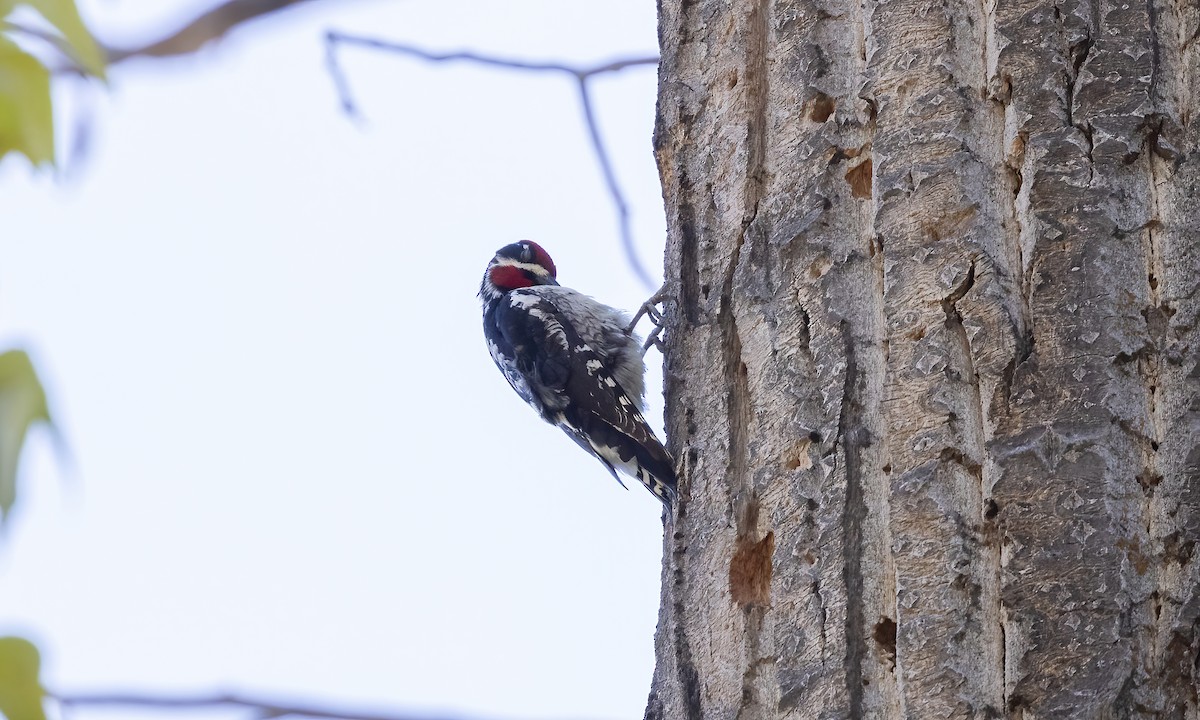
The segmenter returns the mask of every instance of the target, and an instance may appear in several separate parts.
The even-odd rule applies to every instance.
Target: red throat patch
[[[491,269],[490,274],[491,282],[498,288],[504,290],[511,290],[531,286],[535,284],[522,269],[509,265],[497,265]]]

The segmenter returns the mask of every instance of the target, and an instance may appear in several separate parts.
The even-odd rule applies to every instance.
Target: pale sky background
[[[25,347],[33,354],[74,461],[64,470],[44,432],[33,435],[24,458],[20,501],[0,551],[0,634],[26,634],[43,649],[46,685],[58,690],[184,693],[230,689],[370,709],[435,710],[492,718],[641,718],[652,673],[662,534],[659,503],[639,486],[624,492],[598,463],[524,407],[491,363],[481,337],[476,287],[493,250],[518,238],[536,239],[553,254],[561,281],[615,305],[634,309],[646,295],[619,251],[614,214],[587,142],[571,79],[458,65],[435,65],[351,48],[342,57],[366,122],[357,125],[342,114],[324,64],[323,31],[333,27],[444,50],[467,49],[525,58],[586,64],[656,52],[654,2],[431,0],[339,2],[328,0],[258,22],[189,59],[130,62],[112,70],[109,88],[62,84],[55,90],[63,145],[77,106],[90,109],[91,153],[62,179],[11,157],[0,163],[0,348]],[[654,273],[661,270],[663,219],[651,144],[656,71],[645,66],[593,81],[601,124],[632,206],[641,256]],[[83,14],[104,42],[122,44],[153,38],[214,2],[83,0]],[[73,720],[141,717],[245,717],[245,712],[189,714],[122,711],[74,711]],[[658,355],[651,353],[651,420],[662,417]]]

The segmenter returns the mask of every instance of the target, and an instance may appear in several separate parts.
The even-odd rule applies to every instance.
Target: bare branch
[[[591,102],[588,80],[597,75],[620,71],[630,67],[658,64],[658,58],[650,56],[620,59],[590,67],[580,67],[551,62],[536,62],[486,55],[467,51],[439,53],[409,45],[329,30],[326,36],[328,66],[344,111],[353,118],[361,118],[353,99],[348,80],[337,60],[337,46],[345,44],[414,57],[431,62],[461,61],[512,70],[562,73],[574,77],[578,84],[582,111],[591,143],[616,212],[621,243],[628,262],[640,281],[648,288],[655,287],[650,275],[638,256],[633,239],[628,206],[602,138]],[[105,48],[108,64],[113,65],[134,57],[171,57],[193,53],[247,21],[313,0],[227,0],[221,4],[201,14],[167,37],[144,45],[130,48]],[[14,29],[50,42],[70,57],[56,37],[30,28],[13,26]],[[80,72],[78,64],[73,61],[69,66],[56,68],[54,72]]]
[[[326,40],[329,45],[353,45],[390,53],[409,56],[432,62],[444,62],[461,61],[516,70],[549,71],[564,73],[580,78],[585,78],[600,74],[619,71],[633,66],[654,65],[658,64],[658,57],[654,56],[620,59],[596,66],[583,68],[554,62],[536,62],[481,54],[469,51],[437,52],[424,49],[411,45],[328,30]]]
[[[580,77],[578,83],[581,105],[592,146],[603,175],[617,215],[619,232],[623,249],[629,263],[641,282],[648,288],[654,288],[654,283],[645,267],[641,263],[634,244],[628,207],[619,183],[612,167],[593,112],[588,85],[585,77]]]
[[[452,62],[459,61],[511,70],[541,72],[552,72],[570,75],[577,80],[582,113],[592,147],[616,212],[622,248],[634,273],[647,288],[655,287],[653,280],[637,254],[633,238],[628,205],[620,186],[602,138],[593,108],[588,81],[596,75],[620,71],[633,66],[657,65],[659,58],[650,56],[620,59],[594,66],[581,67],[552,62],[536,62],[481,54],[469,51],[447,52],[436,52],[405,44],[329,30],[326,35],[327,63],[343,109],[351,117],[360,119],[361,115],[353,99],[348,80],[338,61],[337,48],[341,45],[352,45],[412,57],[431,62]]]
[[[177,696],[130,693],[74,694],[52,693],[48,696],[67,708],[84,707],[125,707],[158,708],[181,710],[231,708],[255,711],[259,718],[278,718],[291,716],[337,720],[452,720],[451,716],[439,716],[408,714],[394,711],[374,712],[324,706],[306,705],[234,693],[217,693],[209,695]]]
[[[229,0],[201,14],[167,37],[141,46],[130,48],[105,48],[109,65],[137,56],[160,57],[178,56],[193,53],[210,42],[220,38],[239,25],[246,22],[291,6],[306,3],[313,0]]]

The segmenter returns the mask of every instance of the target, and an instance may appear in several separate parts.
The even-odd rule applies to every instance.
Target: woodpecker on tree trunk
[[[570,438],[603,463],[620,483],[617,470],[637,479],[669,508],[675,499],[676,481],[672,459],[643,418],[644,376],[643,350],[624,313],[557,283],[554,261],[537,243],[525,240],[502,247],[489,262],[480,287],[484,332],[491,356],[514,390],[546,421],[561,428]]]

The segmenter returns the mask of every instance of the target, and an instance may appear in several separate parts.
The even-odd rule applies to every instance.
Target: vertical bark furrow
[[[676,651],[676,668],[682,712],[679,716],[687,720],[703,720],[704,716],[701,696],[699,672],[693,660],[690,642],[687,635],[687,626],[683,619],[687,617],[683,604],[684,593],[679,592],[673,609],[676,620],[673,637]],[[684,584],[684,565],[683,552],[676,552],[675,563],[676,570],[673,579],[676,587],[681,588]],[[664,717],[674,717],[672,714]]]
[[[723,363],[723,384],[727,398],[726,416],[729,420],[729,438],[726,470],[731,496],[736,499],[738,495],[744,495],[743,502],[753,502],[754,492],[749,471],[748,458],[753,410],[746,365],[743,361],[743,347],[737,321],[733,314],[732,301],[723,304],[717,316],[717,321],[722,333]],[[721,290],[724,297],[732,298],[734,268],[738,265],[740,243],[733,248],[728,279]],[[742,513],[734,511],[734,519],[740,535],[752,531],[744,526]]]
[[[1036,168],[1023,190],[1028,199],[1023,225],[1030,231],[1024,249],[1031,280],[1030,304],[1037,342],[1030,360],[1014,372],[1011,413],[1004,419],[996,447],[1000,476],[996,489],[1005,536],[1004,600],[1011,609],[1012,704],[1043,715],[1117,712],[1121,717],[1136,716],[1161,702],[1149,664],[1153,653],[1154,575],[1147,505],[1137,477],[1144,476],[1153,441],[1153,394],[1146,370],[1154,364],[1142,312],[1148,300],[1144,280],[1153,180],[1140,162],[1146,118],[1152,111],[1152,82],[1159,76],[1156,43],[1159,21],[1147,6],[1097,0],[1048,9],[1035,1],[1010,5],[998,29],[1007,41],[998,70],[1012,76],[1012,108],[1024,137],[1025,167]],[[1062,67],[1056,83],[1035,68]],[[1032,422],[1044,425],[1045,431],[1020,431]],[[1106,553],[1086,553],[1084,547],[1112,547]]]
[[[764,484],[761,472],[754,472],[760,450],[752,438],[763,434],[756,421],[762,410],[754,400],[739,327],[744,322],[753,333],[760,314],[752,307],[766,295],[764,285],[771,282],[754,256],[763,241],[756,223],[761,198],[766,189],[769,136],[767,115],[770,93],[768,68],[770,41],[770,3],[766,0],[750,0],[745,35],[746,54],[744,59],[746,168],[743,176],[742,231],[731,259],[725,320],[722,324],[728,346],[725,371],[729,379],[732,437],[731,470],[727,481],[732,489],[737,538],[735,553],[731,560],[731,572],[737,569],[742,556],[753,559],[753,574],[765,587],[757,588],[753,601],[742,605],[743,678],[737,720],[756,720],[774,717],[778,708],[779,685],[773,664],[774,644],[769,592],[774,546],[769,524],[763,526],[758,486]],[[756,369],[756,385],[761,385],[762,372]]]
[[[768,68],[771,18],[770,0],[750,0],[745,59],[747,116],[746,138],[749,148],[745,173],[745,227],[749,226],[757,215],[759,203],[767,183],[768,123],[768,109],[771,99]]]
[[[863,666],[867,656],[864,605],[863,559],[864,555],[863,524],[868,516],[863,494],[863,464],[860,451],[867,440],[865,436],[862,390],[865,380],[862,376],[856,357],[854,340],[848,329],[844,327],[846,365],[842,412],[837,437],[844,457],[846,490],[842,522],[844,536],[843,547],[843,579],[847,600],[845,619],[846,649],[844,668],[850,717],[864,717],[863,687],[864,671]]]
[[[1152,373],[1151,413],[1156,445],[1151,447],[1145,472],[1150,537],[1155,556],[1156,584],[1153,601],[1155,654],[1148,685],[1161,694],[1163,707],[1175,709],[1168,717],[1200,718],[1200,684],[1194,659],[1200,655],[1200,598],[1200,559],[1195,551],[1200,527],[1200,355],[1195,349],[1200,346],[1200,256],[1195,239],[1200,232],[1200,163],[1194,150],[1184,155],[1178,149],[1200,145],[1200,94],[1191,82],[1200,63],[1194,37],[1200,26],[1200,7],[1168,7],[1156,13],[1159,38],[1175,38],[1177,43],[1163,42],[1159,60],[1163,68],[1155,95],[1161,109],[1159,130],[1148,135],[1145,160],[1152,179],[1153,218],[1146,230],[1148,301],[1143,313],[1154,352],[1138,363]]]
[[[882,376],[887,350],[884,317],[883,251],[875,223],[878,170],[873,149],[876,136],[876,105],[864,73],[874,47],[870,3],[852,2],[824,7],[815,37],[830,58],[828,71],[808,81],[837,98],[839,106],[833,153],[826,172],[833,171],[834,188],[823,182],[817,186],[828,200],[823,227],[808,236],[829,248],[837,262],[814,289],[823,294],[824,322],[844,374],[839,385],[826,385],[831,395],[839,389],[836,436],[845,485],[842,501],[842,580],[846,590],[844,680],[852,717],[891,717],[900,710],[900,693],[895,668],[896,583],[887,497],[888,427],[881,409],[884,398]]]
[[[664,574],[664,597],[655,652],[673,659],[656,667],[650,709],[666,718],[732,717],[737,705],[731,700],[712,703],[706,688],[741,676],[737,668],[714,662],[718,652],[709,628],[727,626],[737,615],[728,601],[728,573],[718,571],[732,545],[732,535],[706,529],[725,526],[727,502],[712,503],[714,493],[727,498],[725,463],[730,446],[727,424],[714,433],[703,432],[697,418],[726,415],[725,395],[711,390],[725,386],[724,365],[711,359],[724,357],[719,337],[707,336],[702,344],[672,343],[665,357],[665,375],[676,379],[666,384],[668,405],[687,410],[666,416],[671,449],[686,469],[672,534],[665,550],[670,560]],[[674,101],[660,103],[654,142],[666,199],[677,198],[676,213],[669,218],[668,279],[675,286],[677,303],[670,307],[668,337],[704,336],[707,328],[716,328],[724,279],[729,272],[708,253],[712,246],[730,247],[714,203],[712,158],[690,158],[684,151],[692,141],[709,142],[710,98],[698,83],[678,84],[681,91]],[[713,2],[666,9],[660,18],[660,32],[688,35],[693,27],[716,10]],[[664,79],[673,65],[693,63],[708,52],[707,44],[702,41],[663,44]]]
[[[1005,174],[1001,144],[1002,126],[987,100],[988,20],[980,3],[953,3],[935,10],[921,3],[892,2],[871,8],[876,45],[868,73],[878,111],[878,130],[872,150],[876,165],[876,231],[883,237],[888,345],[885,413],[891,462],[890,521],[897,572],[896,667],[902,678],[902,712],[909,717],[981,717],[1002,712],[1003,682],[996,674],[1003,650],[994,633],[1001,620],[997,582],[987,576],[996,568],[998,548],[985,531],[985,461],[988,438],[979,384],[1000,387],[1013,344],[1012,311],[1017,283],[997,281],[1013,266],[1012,247],[1004,226],[1012,212],[1011,189],[996,178]]]
[[[855,3],[830,3],[823,8],[800,2],[775,2],[771,8],[769,42],[778,47],[780,37],[789,37],[768,62],[770,94],[799,98],[808,128],[796,128],[785,108],[773,103],[768,114],[764,196],[776,198],[770,203],[758,202],[750,216],[734,286],[734,306],[752,398],[775,396],[772,401],[755,403],[753,477],[763,507],[759,532],[775,527],[784,567],[772,579],[770,622],[763,625],[763,646],[784,661],[771,663],[777,682],[779,711],[801,717],[844,717],[856,705],[869,714],[884,710],[892,681],[866,640],[889,590],[865,582],[852,563],[884,564],[889,542],[877,529],[847,548],[847,493],[852,493],[845,446],[836,430],[847,409],[840,391],[848,381],[862,384],[867,407],[879,403],[864,377],[847,376],[846,343],[867,344],[866,357],[881,353],[877,320],[860,316],[874,290],[870,226],[859,219],[866,204],[845,180],[847,167],[861,167],[869,144],[867,105],[857,98],[856,76],[830,65],[861,62],[860,54],[839,52],[854,38],[847,36]],[[879,481],[880,445],[869,440],[883,435],[864,411],[855,423],[854,442],[864,442],[857,480]],[[858,680],[847,681],[845,667],[861,668]],[[859,490],[856,513],[861,519],[866,492]],[[844,630],[852,626],[859,637],[847,641]],[[848,697],[848,682],[857,688],[856,697]]]
[[[770,339],[762,334],[762,304],[770,298],[769,281],[760,262],[752,256],[763,235],[755,218],[768,176],[769,4],[761,0],[746,0],[731,14],[724,13],[720,2],[696,2],[679,12],[664,13],[664,25],[674,22],[687,26],[674,47],[664,47],[661,83],[689,87],[678,106],[660,106],[656,146],[666,197],[682,196],[678,227],[672,229],[668,254],[679,258],[681,298],[696,305],[671,320],[684,326],[669,328],[675,336],[694,339],[667,361],[689,379],[675,384],[676,401],[705,417],[725,417],[720,426],[687,435],[688,476],[684,481],[694,499],[677,531],[687,538],[687,568],[681,584],[667,590],[678,618],[663,617],[664,621],[705,628],[703,634],[678,637],[659,631],[659,649],[690,640],[691,664],[699,678],[699,712],[708,717],[765,717],[777,710],[778,684],[770,661],[774,645],[770,594],[757,587],[760,581],[770,582],[770,557],[758,557],[770,535],[771,512],[759,512],[756,485],[770,478],[755,478],[762,454],[770,450],[751,441],[772,434],[761,429],[754,396],[765,381],[761,364],[747,363],[748,357],[759,357]],[[683,671],[672,676],[657,673],[654,693],[666,714],[685,709],[697,687]],[[720,44],[698,32],[694,43],[687,40],[697,28],[712,25],[729,43]],[[737,664],[715,660],[736,646],[740,658]],[[667,423],[672,431],[688,430],[688,423]],[[673,79],[672,69],[687,68],[679,80]],[[702,154],[687,154],[694,146],[706,149]],[[689,533],[695,527],[711,528],[702,534]],[[754,568],[739,567],[749,557]]]
[[[1146,229],[1148,302],[1143,312],[1155,352],[1151,415],[1158,447],[1151,447],[1144,490],[1147,496],[1148,533],[1152,543],[1156,584],[1152,605],[1154,654],[1149,668],[1150,688],[1158,697],[1166,717],[1200,719],[1200,681],[1195,660],[1200,656],[1200,600],[1200,558],[1195,551],[1200,529],[1200,352],[1200,252],[1195,243],[1200,231],[1200,167],[1195,149],[1200,143],[1200,89],[1196,85],[1200,63],[1200,5],[1162,1],[1150,3],[1154,9],[1158,72],[1152,89],[1157,115],[1157,129],[1148,133],[1144,157],[1150,175],[1153,216]]]

